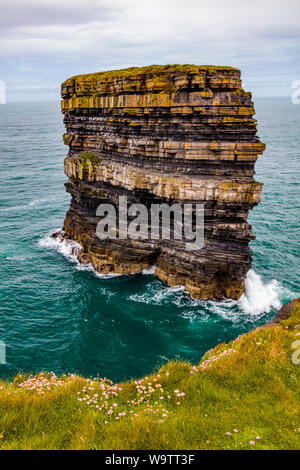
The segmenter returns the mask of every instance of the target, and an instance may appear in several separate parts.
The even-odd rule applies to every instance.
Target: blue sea
[[[257,237],[251,244],[253,252],[253,265],[246,282],[246,293],[239,301],[213,302],[192,300],[181,285],[170,289],[149,272],[137,275],[107,277],[98,275],[78,264],[66,245],[58,243],[48,236],[55,230],[61,228],[70,199],[64,188],[66,178],[63,171],[63,161],[68,149],[62,143],[63,125],[59,102],[39,103],[11,103],[0,106],[0,339],[6,344],[6,364],[0,365],[0,375],[8,379],[19,371],[34,372],[45,370],[60,373],[77,373],[87,376],[105,376],[115,381],[145,375],[170,359],[181,359],[197,363],[206,351],[221,342],[226,342],[273,319],[279,306],[300,295],[299,277],[300,149],[300,106],[292,104],[290,98],[257,98],[255,102],[260,139],[267,144],[267,149],[256,165],[256,180],[265,183],[262,201],[250,214],[249,220]]]

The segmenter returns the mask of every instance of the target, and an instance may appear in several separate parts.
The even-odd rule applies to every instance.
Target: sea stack
[[[244,281],[251,264],[251,251],[248,245],[255,237],[247,221],[248,211],[260,202],[263,184],[254,180],[256,158],[264,151],[265,145],[258,139],[254,108],[250,93],[243,90],[239,70],[231,67],[184,65],[168,65],[133,68],[75,76],[62,83],[62,109],[66,131],[64,142],[70,147],[65,163],[65,172],[69,179],[65,187],[72,197],[64,223],[63,236],[81,244],[78,256],[80,262],[92,264],[98,273],[136,273],[155,265],[155,274],[170,286],[185,285],[188,292],[196,299],[238,299],[244,291]],[[121,239],[99,239],[96,233],[96,226],[100,219],[96,215],[97,206],[104,203],[114,204],[117,208],[119,196],[127,196],[128,204],[141,203],[149,207],[152,203],[205,204],[205,245],[199,250],[187,250],[183,240]]]

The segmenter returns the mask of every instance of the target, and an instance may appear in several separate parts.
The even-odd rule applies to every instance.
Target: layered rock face
[[[249,241],[255,238],[247,221],[248,211],[260,201],[263,184],[254,181],[254,163],[265,147],[258,139],[251,94],[244,91],[241,86],[240,71],[232,67],[187,66],[155,66],[83,75],[70,78],[62,84],[62,108],[66,130],[63,141],[70,147],[65,163],[65,172],[69,179],[65,186],[73,198],[64,223],[65,237],[79,242],[82,248],[78,256],[82,263],[91,263],[100,273],[137,273],[155,264],[155,274],[170,286],[183,284],[192,297],[206,299],[239,298],[244,290],[244,281],[251,264]],[[146,239],[134,240],[130,239],[100,240],[96,234],[96,226],[99,221],[95,211],[100,204],[111,203],[118,209],[118,196],[127,196],[128,204],[141,203],[149,207],[152,203],[205,204],[205,245],[199,250],[187,250],[183,240]]]

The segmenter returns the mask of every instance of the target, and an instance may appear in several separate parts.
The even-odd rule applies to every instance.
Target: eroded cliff
[[[62,108],[66,130],[63,141],[70,147],[65,163],[65,172],[69,179],[65,186],[73,198],[64,223],[64,236],[80,243],[82,248],[78,256],[82,263],[91,263],[99,273],[136,273],[155,264],[155,274],[170,285],[184,284],[193,297],[206,299],[239,298],[244,290],[244,281],[251,264],[251,252],[248,244],[254,237],[251,226],[247,222],[248,211],[260,201],[263,184],[254,181],[254,163],[265,147],[258,139],[251,94],[242,89],[239,69],[225,67],[184,65],[180,66],[154,66],[83,75],[70,78],[62,84]],[[201,203],[205,205],[205,244],[201,250],[187,251],[182,240],[116,239],[100,240],[96,234],[97,217],[96,210],[101,203],[108,202],[118,206],[118,198],[123,195],[128,197],[128,203],[142,203],[149,207],[153,203]]]

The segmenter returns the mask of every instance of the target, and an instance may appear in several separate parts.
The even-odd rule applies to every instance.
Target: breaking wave
[[[255,271],[250,270],[247,275],[245,286],[245,294],[237,301],[232,300],[216,301],[207,301],[192,299],[183,286],[168,287],[158,282],[153,285],[149,285],[147,291],[141,294],[136,294],[129,296],[130,300],[137,302],[156,305],[163,305],[167,303],[171,303],[175,306],[183,308],[186,307],[198,308],[200,314],[204,309],[228,319],[233,319],[237,315],[242,313],[250,317],[256,317],[268,313],[273,309],[277,310],[282,306],[280,298],[284,291],[276,280],[271,280],[270,282],[264,283],[261,277]]]
[[[90,271],[94,273],[98,278],[104,279],[122,276],[124,276],[124,274],[113,273],[103,274],[96,271],[91,263],[82,264],[78,260],[78,255],[82,247],[79,243],[70,239],[66,239],[59,237],[53,237],[52,234],[58,232],[63,232],[59,229],[52,232],[39,240],[38,245],[43,248],[52,249],[62,254],[66,258],[70,261],[76,264],[76,269],[83,271]],[[143,270],[141,274],[147,275],[154,274],[155,266]],[[132,275],[130,274],[126,274],[125,276]]]
[[[76,264],[76,269],[83,271],[90,271],[94,273],[98,277],[103,279],[108,278],[116,277],[122,275],[114,273],[108,274],[103,274],[96,272],[92,264],[90,263],[83,264],[78,261],[78,255],[82,247],[78,242],[68,239],[63,239],[59,237],[54,237],[50,234],[42,238],[38,243],[38,246],[49,249],[53,249],[62,254],[66,258],[70,261]],[[60,231],[57,230],[53,232]]]
[[[282,289],[279,283],[274,279],[268,283],[264,283],[261,277],[253,270],[249,270],[245,283],[245,294],[239,299],[238,304],[241,309],[246,313],[252,315],[258,315],[262,313],[269,313],[273,309],[278,310],[282,305],[280,300],[280,296]]]
[[[221,301],[207,301],[192,299],[183,285],[169,287],[156,280],[146,284],[146,292],[134,294],[128,297],[132,301],[151,305],[162,305],[172,303],[175,307],[184,308],[198,308],[200,313],[204,309],[228,319],[233,319],[237,315],[242,313],[250,317],[258,317],[274,309],[277,310],[282,306],[281,297],[283,290],[279,282],[274,279],[269,282],[264,282],[261,277],[253,270],[249,270],[245,283],[245,292],[238,301],[229,300]],[[76,269],[81,270],[87,270],[93,272],[97,277],[102,279],[115,277],[124,275],[115,273],[105,274],[97,273],[91,263],[85,264],[81,264],[78,260],[78,254],[82,248],[80,244],[72,240],[64,239],[58,237],[54,238],[50,233],[38,242],[38,246],[49,249],[53,249],[60,253],[70,261],[76,264]],[[154,274],[155,266],[150,267],[152,268],[142,270],[142,274],[147,275]]]
[[[52,235],[48,234],[48,235],[39,240],[38,245],[41,247],[49,249],[53,249],[60,253],[68,259],[73,262],[79,263],[77,257],[82,247],[80,244],[72,240],[62,239],[58,237],[54,238]]]

